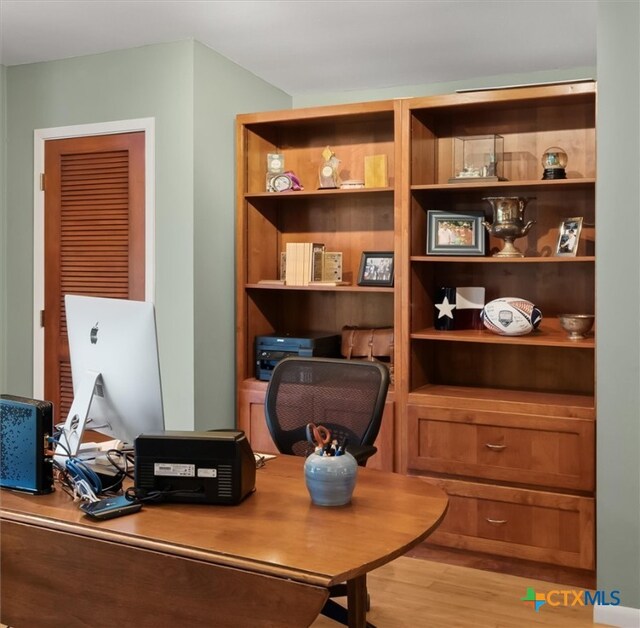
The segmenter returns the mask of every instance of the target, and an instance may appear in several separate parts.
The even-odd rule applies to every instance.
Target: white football
[[[493,300],[486,304],[481,313],[482,321],[487,329],[497,334],[515,336],[528,334],[538,327],[542,319],[542,313],[535,305],[526,299],[514,297],[506,297]]]

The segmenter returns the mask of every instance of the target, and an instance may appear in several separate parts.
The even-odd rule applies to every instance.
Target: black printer
[[[135,487],[140,496],[157,495],[162,501],[216,504],[238,504],[255,490],[256,465],[253,451],[243,431],[235,430],[212,430],[206,432],[166,431],[139,435],[135,440]]]
[[[283,358],[292,356],[305,357],[340,357],[340,349],[341,335],[328,332],[311,332],[296,334],[275,334],[256,336],[255,343],[256,365],[256,379],[270,381],[272,372],[276,364]]]

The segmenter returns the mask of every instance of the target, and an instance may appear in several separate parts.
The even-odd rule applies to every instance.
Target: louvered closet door
[[[73,398],[73,393],[64,307],[64,295],[71,294],[141,300],[145,298],[145,263],[144,132],[46,141],[45,146],[45,376],[45,398],[53,402],[56,422],[64,421]]]

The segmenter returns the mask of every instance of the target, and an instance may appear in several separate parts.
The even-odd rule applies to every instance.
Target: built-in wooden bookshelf
[[[401,326],[405,334],[405,362],[400,368],[406,387],[398,391],[406,424],[404,472],[421,474],[444,487],[450,495],[450,513],[429,541],[436,544],[586,569],[594,568],[595,336],[575,341],[560,327],[557,316],[564,312],[595,313],[595,86],[591,82],[406,100],[403,105],[403,186],[407,191],[403,212],[406,288]],[[454,213],[484,209],[486,221],[492,221],[491,206],[482,198],[494,196],[527,196],[526,218],[536,224],[516,245],[526,255],[521,258],[493,257],[504,243],[493,237],[488,240],[486,256],[427,256],[427,211],[435,209]],[[500,336],[485,330],[442,331],[434,329],[435,295],[439,286],[484,286],[486,302],[506,295],[528,299],[540,308],[544,316],[537,331],[523,336]],[[500,135],[504,142],[503,181],[450,183],[454,137]],[[582,217],[584,225],[575,258],[555,255],[561,221],[569,217]],[[569,156],[566,179],[542,180],[541,155],[550,146],[562,146]]]
[[[264,422],[263,404],[267,383],[255,379],[255,337],[271,333],[301,335],[310,332],[340,333],[343,326],[393,327],[399,317],[399,293],[396,287],[357,286],[362,252],[367,251],[396,251],[399,228],[397,170],[399,144],[396,133],[400,104],[390,101],[373,103],[245,115],[237,118],[238,164],[237,196],[237,367],[239,424],[249,435],[254,449],[274,450]],[[347,285],[331,286],[318,285],[296,286],[258,283],[279,278],[280,256],[289,242],[315,242],[324,244],[327,251],[342,252],[343,278]],[[322,152],[329,145],[340,161],[340,179],[364,179],[364,157],[384,154],[387,160],[389,188],[319,189],[318,172],[323,161]],[[305,189],[273,193],[264,191],[268,153],[282,153],[286,170],[294,172]],[[394,390],[389,395],[376,455],[369,466],[392,470],[395,455],[394,420]]]
[[[595,508],[595,331],[583,340],[570,340],[558,321],[559,313],[595,313],[595,83],[580,82],[246,115],[237,118],[237,366],[239,426],[248,433],[255,450],[272,448],[262,412],[267,382],[255,380],[255,337],[262,334],[331,331],[338,334],[344,325],[395,328],[395,379],[373,466],[422,476],[445,487],[451,497],[449,514],[429,541],[445,546],[589,570],[594,568]],[[526,219],[536,221],[529,233],[515,242],[524,258],[494,258],[504,241],[488,235],[485,256],[427,255],[428,211],[465,212],[480,209],[491,222],[491,207],[483,198],[493,196],[527,196]],[[496,335],[487,330],[440,331],[434,325],[436,292],[440,286],[484,286],[487,301],[511,295],[532,301],[544,314],[539,328],[531,334],[514,337]],[[258,283],[278,278],[280,255],[288,242],[323,242],[328,250],[342,251],[345,286],[289,286]],[[452,182],[455,138],[497,134],[504,140],[503,181]],[[381,189],[318,190],[318,171],[326,145],[340,158],[341,178],[363,178],[364,156],[383,154],[388,160],[389,187]],[[362,251],[393,251],[395,255],[395,287],[359,287],[357,277]],[[305,186],[302,192],[265,193],[266,154],[278,151]],[[560,223],[568,217],[583,217],[583,226],[576,257],[556,256]],[[561,146],[569,156],[566,179],[542,180],[541,154],[550,146]]]

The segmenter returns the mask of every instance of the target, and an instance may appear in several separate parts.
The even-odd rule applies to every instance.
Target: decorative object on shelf
[[[274,186],[274,180],[279,175],[284,174],[284,155],[281,153],[267,153],[266,192],[272,192],[277,191]],[[278,184],[283,185],[283,181]]]
[[[368,251],[362,253],[358,279],[358,286],[376,286],[389,287],[393,286],[394,276],[394,252],[374,252]]]
[[[342,181],[340,185],[340,189],[361,189],[365,187],[364,180],[356,179],[352,179],[348,180]]]
[[[324,251],[322,258],[322,265],[321,282],[325,284],[344,285],[342,267],[343,269],[343,256],[342,252],[330,252]]]
[[[434,326],[435,330],[448,331],[455,329],[454,322],[454,310],[456,307],[456,288],[452,287],[439,287],[436,292],[436,298],[434,304]]]
[[[482,330],[484,327],[482,320],[481,315],[485,302],[485,287],[456,287],[456,304],[455,329],[461,330],[465,329]]]
[[[486,197],[482,199],[491,205],[493,212],[493,223],[482,222],[488,233],[505,241],[503,249],[495,253],[493,257],[524,257],[523,253],[514,245],[514,240],[526,235],[535,223],[532,219],[525,224],[524,219],[525,210],[529,201],[536,197]]]
[[[285,172],[284,163],[284,155],[281,153],[267,153],[267,172],[271,174],[279,174]]]
[[[364,188],[384,188],[388,187],[388,179],[387,156],[383,154],[379,155],[365,156],[364,159]]]
[[[485,214],[481,211],[472,211],[461,213],[456,213],[433,210],[427,210],[427,242],[426,251],[427,255],[475,255],[484,256],[485,250],[486,235],[482,227]]]
[[[454,138],[453,155],[453,168],[454,176],[449,179],[449,183],[489,181],[502,181],[506,180],[502,175],[504,138],[500,135],[493,134],[489,135],[480,135]]]
[[[555,255],[557,256],[576,256],[583,222],[583,217],[573,217],[565,219],[560,225],[559,232]]]
[[[482,314],[482,322],[488,330],[499,335],[516,336],[529,334],[538,327],[542,319],[542,314],[539,308],[529,301],[518,297],[505,297],[492,300],[483,307]]]
[[[568,157],[566,153],[562,148],[554,146],[546,149],[542,156],[541,162],[544,169],[542,180],[561,179],[566,179],[566,171],[565,169],[568,162]]]
[[[358,466],[354,457],[346,451],[338,455],[323,455],[314,452],[307,457],[304,466],[304,474],[306,486],[312,502],[319,506],[341,506],[350,503],[356,485]]]
[[[590,331],[594,323],[595,316],[590,314],[561,314],[557,316],[563,329],[568,332],[568,338],[571,340],[580,340],[585,338]]]
[[[485,287],[440,287],[437,291],[434,307],[434,327],[438,330],[458,330],[471,329],[480,330],[484,329],[481,315],[485,299]]]
[[[320,167],[319,174],[319,189],[335,189],[340,187],[338,172],[338,168],[340,161],[328,145],[323,151],[322,154],[323,161]]]
[[[293,172],[289,171],[280,174],[268,175],[267,184],[267,192],[282,192],[290,190],[299,191],[304,189],[296,175]]]

